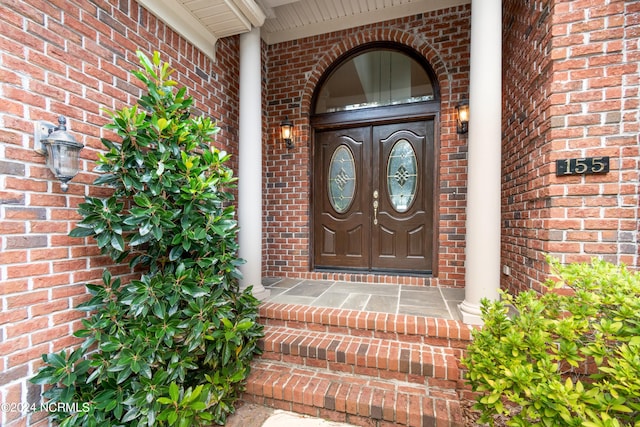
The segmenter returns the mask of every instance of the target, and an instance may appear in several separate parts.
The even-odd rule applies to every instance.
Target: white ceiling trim
[[[259,27],[263,25],[266,16],[254,0],[226,0],[217,3],[211,2],[196,2],[185,0],[136,0],[145,8],[189,41],[211,59],[215,60],[215,44],[218,39],[228,36],[250,31],[252,26]],[[199,8],[204,4],[205,8],[202,9],[203,15],[209,13],[213,22],[209,23],[207,17],[199,16],[201,11],[191,10],[187,7]]]
[[[471,3],[471,0],[432,0],[414,2],[387,8],[382,8],[369,12],[361,13],[356,15],[342,16],[328,20],[304,25],[299,27],[281,30],[277,30],[269,31],[269,22],[267,21],[261,33],[263,40],[268,44],[273,44],[323,34],[330,32],[344,30],[350,28],[407,16]],[[282,9],[274,8],[273,12],[277,15],[281,12],[284,12],[285,5]],[[275,19],[283,20],[285,13]]]
[[[255,27],[261,27],[264,23],[266,17],[264,13],[260,8],[255,2],[254,0],[233,0],[233,2],[243,14],[251,23]],[[249,30],[252,28],[248,28],[248,32]]]
[[[215,44],[218,39],[248,32],[254,27],[260,27],[262,39],[268,44],[278,43],[374,23],[461,5],[469,4],[472,0],[356,0],[297,0],[136,0],[143,6],[185,38],[211,59],[215,60]]]
[[[187,11],[181,4],[176,1],[150,0],[136,0],[150,12],[192,43],[205,54],[210,58],[215,60],[215,44],[218,38],[215,34],[211,33],[201,22]]]

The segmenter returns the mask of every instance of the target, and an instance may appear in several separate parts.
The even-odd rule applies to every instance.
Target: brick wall
[[[467,140],[455,133],[454,105],[468,96],[469,5],[263,47],[264,73],[265,275],[463,286]],[[85,297],[83,283],[96,279],[107,265],[125,277],[130,273],[126,266],[113,266],[91,243],[66,237],[77,217],[75,209],[85,195],[98,195],[105,191],[91,185],[93,163],[101,146],[99,138],[110,136],[101,128],[109,119],[100,108],[115,109],[134,103],[141,89],[128,72],[138,66],[134,51],[160,50],[177,70],[175,77],[195,97],[197,110],[219,119],[222,130],[215,144],[237,154],[238,37],[218,41],[217,62],[213,62],[132,1],[50,2],[28,1],[2,1],[0,35],[0,283],[0,402],[10,403],[38,401],[40,390],[26,381],[37,369],[40,354],[58,350],[75,342],[71,335],[80,318],[73,307]],[[511,276],[504,276],[503,286],[514,290],[538,287],[546,272],[542,254],[549,252],[567,261],[584,260],[594,255],[638,267],[638,118],[640,3],[624,1],[504,1],[503,263],[511,267]],[[365,43],[384,40],[402,43],[421,53],[431,64],[439,81],[441,100],[438,197],[438,276],[434,280],[410,277],[310,273],[310,177],[311,131],[308,120],[313,92],[324,72],[344,53]],[[39,120],[55,121],[59,114],[67,116],[71,132],[87,147],[82,151],[82,170],[65,194],[33,148],[33,122]],[[579,177],[555,177],[556,158],[610,155],[612,171],[606,175]],[[286,115],[296,123],[296,148],[288,152],[278,139],[279,124]],[[0,425],[12,426],[28,424],[18,413],[2,413]]]
[[[638,2],[518,1],[505,1],[504,99],[503,190],[503,263],[510,266],[512,275],[504,278],[502,286],[515,290],[532,288],[539,289],[547,271],[544,261],[545,252],[558,257],[564,262],[587,261],[592,257],[600,257],[613,262],[638,267],[638,188],[639,176],[638,125],[640,6]],[[586,157],[610,156],[612,172],[602,175],[556,176],[555,160]]]
[[[111,110],[135,103],[140,93],[140,86],[128,72],[139,67],[135,52],[159,50],[177,71],[173,77],[195,98],[195,106],[200,112],[218,119],[222,130],[215,145],[236,153],[238,102],[238,37],[218,41],[216,64],[132,1],[48,2],[29,0],[1,2],[0,14],[3,18],[0,34],[0,280],[0,403],[39,402],[40,388],[27,382],[40,365],[42,353],[58,351],[77,342],[70,334],[77,327],[81,314],[73,309],[85,296],[84,282],[97,279],[105,266],[126,277],[129,272],[127,266],[113,266],[109,259],[100,255],[93,243],[67,236],[77,218],[76,208],[85,195],[102,194],[104,190],[93,187],[93,163],[101,146],[100,137],[110,137],[101,127],[109,120],[102,108]],[[86,146],[81,153],[82,171],[70,184],[69,193],[62,193],[58,182],[44,165],[44,158],[33,151],[34,120],[46,120],[55,123],[58,115],[66,115],[72,134]],[[2,411],[0,426],[46,425],[41,415],[29,420],[18,413]]]
[[[265,148],[265,246],[264,269],[266,275],[329,279],[457,286],[463,286],[464,240],[464,210],[466,202],[466,137],[457,135],[455,129],[454,107],[460,100],[468,97],[470,9],[468,5],[428,13],[268,46],[267,81],[267,120]],[[311,236],[310,195],[311,154],[312,132],[309,123],[312,96],[323,73],[342,55],[356,47],[373,41],[393,41],[409,46],[426,58],[436,73],[441,93],[439,180],[435,185],[440,194],[438,210],[439,254],[437,261],[438,277],[434,280],[417,277],[396,277],[361,274],[310,273],[310,240]],[[296,147],[288,151],[278,139],[279,124],[286,116],[294,122]]]
[[[549,1],[505,1],[503,5],[503,130],[503,163],[502,214],[503,218],[502,241],[502,263],[511,269],[511,277],[502,276],[511,284],[520,287],[527,287],[530,280],[537,282],[543,281],[546,272],[543,252],[548,240],[548,232],[544,226],[549,214],[548,182],[544,179],[551,174],[548,157],[551,149],[549,142],[550,125],[547,119],[549,115],[552,72],[551,49],[551,13]]]

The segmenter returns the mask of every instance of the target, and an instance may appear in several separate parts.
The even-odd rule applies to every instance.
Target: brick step
[[[419,343],[451,349],[455,354],[459,358],[471,339],[471,329],[459,321],[421,316],[370,312],[288,304],[264,303],[259,307],[260,321],[263,325],[326,333],[340,334],[351,336],[368,337],[405,342]]]
[[[283,327],[265,326],[265,335],[259,344],[263,352],[262,359],[279,361],[291,364],[353,374],[364,375],[375,378],[395,380],[454,390],[460,377],[458,363],[451,349],[416,343],[369,337],[346,335],[325,332],[305,331]]]
[[[265,303],[260,306],[260,321],[265,327],[265,337],[259,342],[264,354],[252,362],[252,372],[247,381],[247,390],[243,396],[245,401],[361,426],[376,427],[405,426],[464,426],[458,395],[464,388],[459,360],[472,335],[468,327],[456,321],[411,315],[400,315],[287,304]]]
[[[247,389],[243,396],[245,401],[331,420],[362,426],[380,427],[403,426],[436,426],[463,427],[462,412],[456,392],[430,388],[425,385],[413,384],[395,380],[390,380],[298,366],[283,362],[260,359],[255,359],[252,364],[252,371],[247,382]]]

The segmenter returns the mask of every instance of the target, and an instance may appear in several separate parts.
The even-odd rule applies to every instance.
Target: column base
[[[458,312],[463,323],[470,325],[483,325],[482,314],[480,309],[480,305],[471,303],[465,301],[458,305]]]
[[[258,299],[258,300],[263,301],[269,297],[271,293],[270,290],[266,289],[259,281],[255,284],[253,284],[252,291],[252,295]],[[239,289],[241,292],[248,288],[248,287],[252,285],[248,283],[241,279]]]
[[[270,297],[271,293],[270,290],[266,289],[262,286],[258,288],[254,287],[252,290],[252,293],[255,298],[261,301],[263,301]]]

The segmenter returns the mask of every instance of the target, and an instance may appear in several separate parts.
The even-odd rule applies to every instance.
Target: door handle
[[[376,225],[378,224],[377,215],[379,204],[378,200],[377,200],[379,196],[378,190],[374,190],[373,194],[374,202],[373,200],[374,216],[374,225]]]

